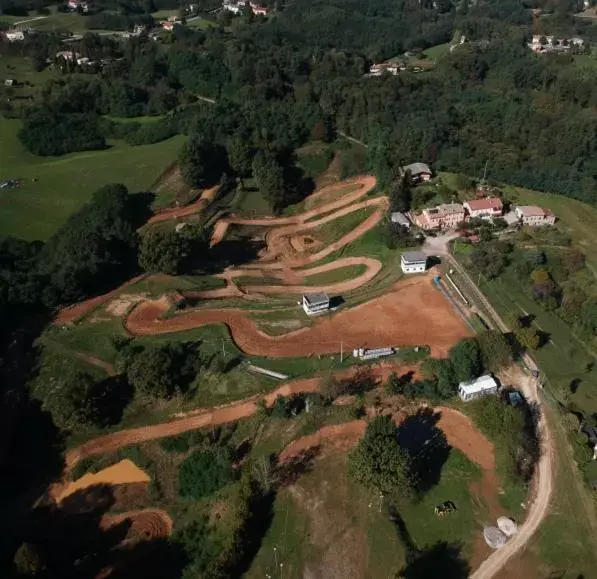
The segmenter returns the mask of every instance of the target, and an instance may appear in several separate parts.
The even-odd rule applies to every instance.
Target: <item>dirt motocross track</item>
[[[224,323],[229,326],[234,340],[241,350],[250,355],[274,357],[293,357],[335,353],[340,351],[342,345],[346,352],[358,347],[379,347],[429,344],[433,355],[442,356],[461,338],[469,336],[471,332],[439,291],[433,285],[430,276],[423,276],[396,283],[389,292],[362,305],[342,311],[332,317],[318,318],[313,326],[278,336],[270,336],[259,330],[253,321],[242,310],[226,309],[207,309],[184,311],[166,319],[160,318],[169,308],[169,304],[163,300],[149,300],[138,305],[125,321],[125,328],[134,335],[152,335],[183,331],[207,324]]]

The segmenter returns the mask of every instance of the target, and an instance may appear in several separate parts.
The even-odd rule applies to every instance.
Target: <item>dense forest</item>
[[[517,1],[479,2],[472,5],[439,2],[435,8],[426,4],[378,0],[367,3],[303,0],[290,4],[269,19],[221,14],[219,26],[204,31],[176,26],[167,45],[162,46],[142,36],[118,43],[88,33],[74,48],[83,55],[106,62],[92,73],[72,67],[45,88],[38,101],[22,109],[6,102],[4,113],[26,117],[21,139],[34,152],[44,155],[104,147],[106,138],[117,136],[132,143],[155,142],[177,133],[196,133],[221,144],[240,134],[252,147],[270,149],[277,155],[307,142],[319,120],[373,145],[369,167],[386,181],[402,162],[424,160],[441,169],[477,174],[488,160],[491,178],[595,202],[597,123],[593,113],[597,96],[591,68],[577,67],[572,54],[537,56],[526,47],[531,31],[531,12]],[[464,34],[466,42],[448,53],[432,71],[374,78],[363,76],[371,63],[409,51],[415,52]],[[540,27],[548,32],[553,29],[581,35],[588,41],[597,36],[593,25],[570,18],[571,6],[559,2]],[[57,45],[48,34],[42,40],[37,36],[21,47],[2,45],[2,50],[30,54],[39,65],[52,58]],[[167,113],[166,118],[151,129],[101,122],[101,115],[128,116]],[[217,100],[216,105],[196,100],[198,96]]]

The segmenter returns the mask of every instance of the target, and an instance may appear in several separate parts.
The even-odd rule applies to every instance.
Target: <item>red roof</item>
[[[471,211],[486,210],[503,210],[503,204],[500,198],[494,197],[489,197],[484,199],[479,199],[468,201],[467,204]]]

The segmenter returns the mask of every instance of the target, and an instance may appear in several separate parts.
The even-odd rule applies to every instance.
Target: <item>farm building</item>
[[[404,252],[401,257],[401,268],[403,272],[408,274],[413,273],[421,273],[425,272],[427,263],[427,257],[422,251],[412,251],[408,252]]]
[[[402,174],[409,173],[410,177],[410,182],[413,184],[428,181],[432,178],[432,171],[427,164],[419,162],[417,162],[401,167]]]
[[[400,212],[392,212],[390,216],[391,223],[396,223],[410,230],[411,224],[409,220],[404,213]]]
[[[487,197],[487,198],[468,201],[463,204],[468,213],[471,218],[483,218],[500,217],[503,212],[503,204],[500,198],[496,197]]]
[[[515,210],[516,215],[523,225],[532,226],[536,226],[551,225],[555,224],[556,216],[550,211],[537,206],[517,206]]]
[[[329,297],[325,294],[313,294],[309,295],[302,295],[302,306],[304,310],[307,315],[315,315],[329,310],[330,306],[330,301]]]
[[[469,382],[460,382],[458,391],[460,398],[464,401],[469,401],[488,395],[497,393],[498,385],[495,379],[489,375],[485,375]]]

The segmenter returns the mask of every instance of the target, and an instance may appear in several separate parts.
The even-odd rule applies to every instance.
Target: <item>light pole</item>
[[[277,568],[278,567],[277,556],[277,547],[274,546],[273,548],[275,560],[275,564]]]

